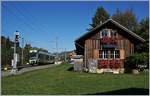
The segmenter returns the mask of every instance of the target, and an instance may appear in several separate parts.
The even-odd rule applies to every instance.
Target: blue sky
[[[2,35],[11,37],[9,38],[13,40],[13,35],[16,30],[18,30],[25,41],[25,43],[30,43],[32,46],[44,48],[50,51],[50,52],[54,52],[56,47],[54,42],[56,37],[58,37],[58,46],[61,52],[65,47],[67,50],[71,50],[75,49],[74,42],[74,40],[81,36],[82,35],[88,31],[86,29],[90,27],[89,25],[92,21],[92,17],[93,17],[96,11],[97,7],[102,6],[104,7],[107,12],[111,15],[115,12],[118,7],[121,11],[124,11],[130,8],[132,8],[133,12],[136,14],[138,21],[139,21],[144,18],[149,16],[148,10],[149,8],[148,1],[142,2],[144,1],[110,1],[105,2],[103,1],[97,1],[81,2],[73,1],[69,2],[69,1],[65,2],[59,1],[60,2],[49,1],[43,2],[27,1],[15,2],[17,1],[13,1],[9,2],[2,2]]]

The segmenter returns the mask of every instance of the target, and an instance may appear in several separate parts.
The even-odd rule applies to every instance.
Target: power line
[[[35,28],[35,27],[33,27],[31,23],[27,23],[26,21],[28,20],[23,19],[26,18],[24,15],[20,15],[20,16],[16,15],[14,11],[10,10],[10,9],[6,8],[6,6],[2,5],[4,7],[7,9],[7,11],[9,11],[10,13],[12,13],[13,16],[15,16],[17,19],[19,18],[22,21],[22,24],[24,24],[25,26],[28,26],[28,28],[30,28],[32,32],[33,31],[34,32],[40,31]],[[22,26],[20,28],[24,28]],[[19,12],[20,14],[23,14]],[[28,40],[30,42],[30,40]],[[20,17],[20,16],[22,16]],[[19,17],[17,18],[17,17]],[[23,17],[21,18],[21,17]],[[18,24],[16,23],[18,25]],[[17,10],[17,9],[16,9]],[[31,25],[30,24],[31,24]],[[34,25],[34,24],[33,24]],[[31,42],[32,42],[32,41]]]
[[[36,18],[38,17],[32,15],[30,11],[31,10],[29,10],[26,8],[22,6],[23,9],[29,12],[26,12],[31,15],[27,15],[31,17],[32,17],[35,21],[39,23],[42,29],[44,29],[44,31],[50,33],[46,30],[49,30],[46,26],[45,27],[43,22],[42,24],[38,21],[40,20]],[[54,34],[53,31],[52,33]],[[34,17],[35,18],[33,18],[33,17]]]
[[[28,15],[24,15],[16,6],[14,6],[17,11],[21,14],[23,14],[21,15],[25,17],[23,18],[26,18],[31,21],[29,22],[33,25],[37,24],[38,23],[33,23],[32,20],[31,18],[30,20],[30,16],[33,18],[34,17],[34,19],[35,19],[35,16],[33,16],[30,15],[32,14]],[[47,32],[46,27],[45,29],[42,25],[42,29],[39,27],[38,26],[39,29],[44,31]],[[37,22],[38,20],[37,18],[35,21]],[[29,12],[28,10],[28,14],[31,12]],[[26,10],[25,7],[24,9]],[[42,24],[40,26],[43,24],[39,23],[40,24]],[[57,51],[58,53],[58,48]],[[28,16],[28,17],[27,18],[27,16]],[[46,30],[43,30],[44,29]],[[58,44],[58,43],[57,42],[57,44]]]
[[[28,26],[28,29],[30,26],[31,31],[34,30],[36,32],[34,28],[35,27],[33,27],[25,21],[28,21],[23,19],[17,15],[11,10],[7,8],[7,12],[8,10],[11,14],[12,12],[12,16],[13,14],[17,19],[19,18],[21,20],[24,25]],[[2,6],[6,8],[3,4]],[[20,14],[20,16],[21,16],[21,15]],[[18,18],[17,18],[17,17],[18,17]]]
[[[20,13],[20,16],[22,16],[25,19],[26,17],[27,21],[30,21],[30,23],[29,23],[31,27],[32,27],[32,29],[36,29],[37,31],[40,31],[38,29],[40,29],[41,30],[39,27],[33,27],[33,25],[35,25],[35,24],[33,24],[33,22],[31,22],[31,20],[29,20],[29,18],[27,18],[27,16],[24,15],[17,7],[13,6],[19,14]],[[38,28],[38,29],[37,28]],[[36,31],[35,32],[36,32]]]

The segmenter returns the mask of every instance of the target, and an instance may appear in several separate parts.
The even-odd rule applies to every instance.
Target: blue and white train
[[[29,60],[29,64],[34,65],[46,64],[55,63],[55,56],[51,54],[48,52],[43,51],[39,50],[30,50],[29,53],[30,57]]]

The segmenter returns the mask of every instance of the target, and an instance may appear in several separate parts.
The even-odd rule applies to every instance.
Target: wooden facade
[[[97,68],[102,68],[103,62],[106,66],[104,67],[108,68],[112,68],[111,66],[115,65],[115,64],[120,68],[124,68],[124,62],[125,58],[129,56],[133,53],[134,53],[134,46],[137,44],[144,42],[145,40],[129,30],[124,27],[115,21],[111,19],[108,19],[107,21],[95,28],[91,31],[85,34],[79,38],[75,41],[77,55],[84,55],[86,61],[88,61],[88,59],[91,59],[98,60],[98,66],[102,66]]]
[[[125,38],[119,34],[118,34],[116,38],[114,38],[116,43],[115,46],[118,48],[113,47],[115,48],[108,48],[110,47],[103,48],[104,44],[102,43],[102,39],[100,39],[100,34],[96,34],[90,38],[86,39],[85,42],[84,48],[87,50],[85,50],[86,52],[86,56],[87,60],[90,59],[102,60],[105,58],[100,58],[100,52],[104,50],[108,51],[108,57],[104,60],[112,60],[117,59],[121,61],[124,61],[124,59],[134,52],[134,45],[131,41],[126,38]],[[111,58],[111,51],[115,52],[114,51],[114,50],[118,50],[119,52],[119,58]],[[121,66],[123,67],[124,66],[123,64],[125,63],[121,62]],[[109,37],[106,39],[112,38],[114,37]],[[110,30],[112,29],[108,29],[106,30]],[[110,45],[105,44],[108,46]],[[95,37],[97,38],[92,38]]]

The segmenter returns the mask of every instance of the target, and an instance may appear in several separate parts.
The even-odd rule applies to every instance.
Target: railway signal
[[[19,42],[19,32],[17,30],[15,33],[15,41],[16,43]]]
[[[17,30],[14,35],[15,35],[14,38],[15,36],[14,41],[14,53],[13,57],[14,55],[12,62],[12,67],[11,74],[16,74],[17,70],[17,63],[19,60],[19,55],[18,55],[16,50],[17,48],[17,46],[15,45],[19,44],[19,40],[20,36],[19,38],[19,32]]]

